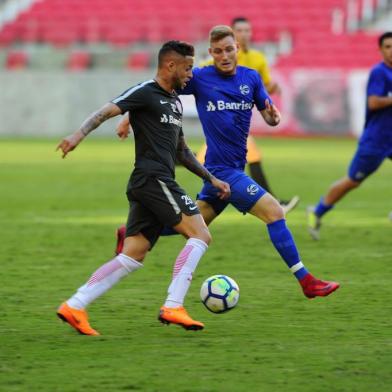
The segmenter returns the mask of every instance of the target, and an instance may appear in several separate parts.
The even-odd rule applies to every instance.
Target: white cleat
[[[314,206],[308,206],[307,209],[307,221],[308,231],[311,236],[314,240],[319,240],[320,238],[321,219],[314,212]]]
[[[298,204],[300,200],[299,196],[296,195],[291,198],[292,199],[281,201],[280,200],[280,204],[285,214],[286,214],[293,210]]]

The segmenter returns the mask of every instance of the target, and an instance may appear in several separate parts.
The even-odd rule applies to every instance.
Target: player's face
[[[215,66],[220,73],[228,75],[232,75],[235,74],[237,63],[237,58],[238,46],[236,42],[233,37],[228,36],[216,42],[212,42],[210,47],[209,52],[213,59]]]
[[[383,43],[380,49],[385,63],[391,67],[392,67],[392,38],[387,38],[383,40]]]
[[[233,31],[237,40],[241,47],[243,46],[248,47],[250,43],[252,34],[251,27],[250,23],[246,22],[238,22],[233,25]]]
[[[176,61],[176,65],[173,74],[173,86],[175,90],[183,89],[188,81],[192,78],[192,70],[194,62],[194,58],[190,56],[181,57]]]

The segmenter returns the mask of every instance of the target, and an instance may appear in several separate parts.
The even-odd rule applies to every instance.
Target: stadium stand
[[[17,15],[15,19],[4,24],[0,32],[0,46],[5,46],[36,43],[50,45],[56,48],[65,48],[75,45],[105,44],[117,48],[127,48],[136,43],[156,44],[172,38],[187,40],[194,43],[206,40],[209,29],[216,24],[229,23],[232,18],[239,15],[250,16],[254,30],[253,35],[256,42],[278,42],[283,33],[290,35],[293,48],[292,54],[285,54],[278,62],[283,66],[290,62],[297,66],[320,65],[349,67],[353,65],[366,67],[378,57],[374,49],[374,36],[357,31],[360,26],[359,20],[370,21],[376,14],[381,0],[298,0],[294,2],[290,0],[241,0],[241,2],[226,0],[199,0],[180,7],[176,0],[152,0],[148,1],[130,0],[37,0]],[[135,53],[128,58],[127,67],[142,68],[149,65],[149,60],[144,53]],[[319,47],[322,42],[323,50],[314,55],[314,50]],[[385,5],[391,1],[384,0]],[[361,50],[355,51],[360,46]]]

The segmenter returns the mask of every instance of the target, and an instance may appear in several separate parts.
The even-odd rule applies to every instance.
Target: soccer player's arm
[[[123,140],[127,138],[130,132],[130,126],[129,113],[125,113],[117,125],[115,131],[116,129],[116,134],[117,134],[119,138]]]
[[[259,74],[255,73],[255,83],[254,94],[253,98],[257,107],[265,122],[271,126],[277,126],[280,122],[281,116],[279,111],[273,103],[271,99],[268,95],[265,89]]]
[[[385,90],[386,78],[383,72],[379,69],[375,69],[370,73],[369,80],[367,90],[367,103],[369,110],[378,110],[386,108],[392,106],[392,96],[385,96],[384,92]]]
[[[110,118],[121,114],[120,108],[116,105],[110,102],[106,104],[100,109],[93,113],[88,116],[77,131],[63,139],[58,145],[56,150],[62,150],[62,158],[65,158],[68,153],[76,148],[87,135],[97,128],[104,122]]]
[[[183,133],[181,132],[177,147],[177,153],[176,155],[179,162],[190,171],[206,181],[211,183],[213,186],[219,190],[218,194],[221,199],[225,199],[229,198],[231,193],[229,184],[218,179],[207,170],[197,159],[191,150],[186,143]]]

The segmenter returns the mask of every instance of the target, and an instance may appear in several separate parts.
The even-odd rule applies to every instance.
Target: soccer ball
[[[215,275],[206,279],[201,286],[200,295],[202,301],[208,310],[214,313],[221,313],[226,312],[235,307],[239,299],[239,287],[233,279],[225,275]]]

